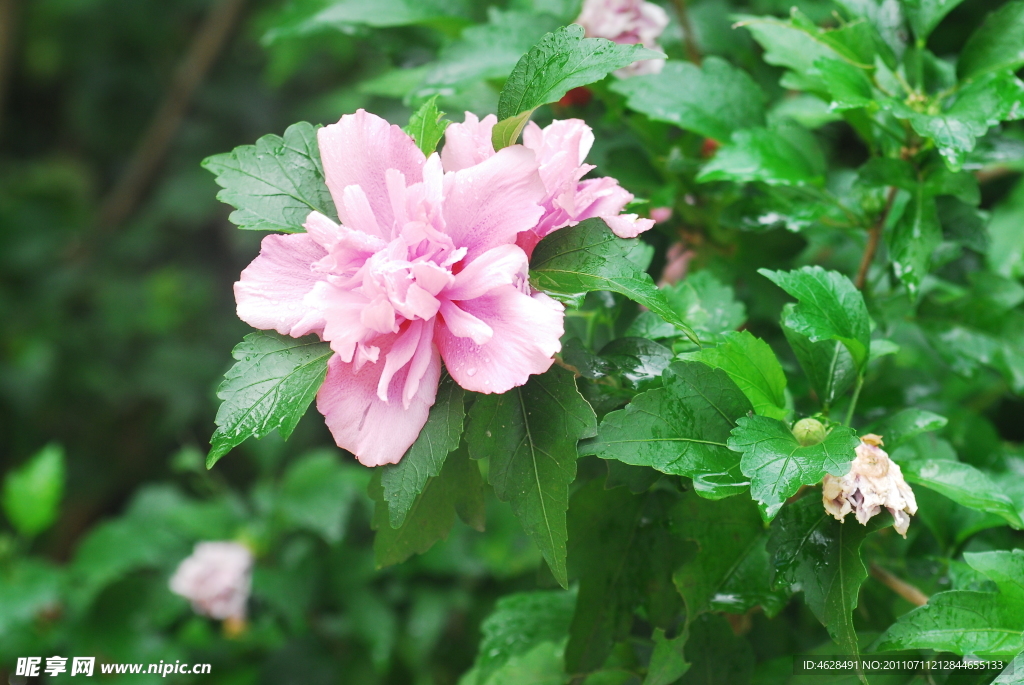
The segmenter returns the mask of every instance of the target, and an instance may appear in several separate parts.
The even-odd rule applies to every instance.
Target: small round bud
[[[797,422],[793,427],[792,431],[800,445],[805,447],[815,445],[820,443],[826,438],[826,431],[824,425],[814,418],[804,418]]]

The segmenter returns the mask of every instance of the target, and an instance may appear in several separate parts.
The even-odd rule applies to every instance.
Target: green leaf
[[[825,406],[830,406],[853,385],[857,377],[857,366],[848,349],[840,341],[826,340],[813,342],[806,336],[790,328],[783,323],[782,328],[784,334],[797,359],[819,400]],[[783,322],[793,315],[794,304],[790,303],[783,308]]]
[[[751,682],[755,664],[755,656],[751,645],[745,638],[736,635],[728,622],[721,616],[705,613],[692,622],[685,650],[686,659],[690,661],[690,667],[679,682],[679,685],[744,685]]]
[[[437,94],[426,101],[410,118],[409,124],[403,130],[412,137],[424,155],[428,156],[435,152],[438,144],[444,134],[445,129],[452,122],[443,118],[445,114],[436,107]]]
[[[903,443],[921,434],[939,430],[946,426],[948,420],[944,417],[927,410],[915,408],[906,408],[887,419],[876,431],[884,437],[886,449],[891,453]]]
[[[534,287],[558,298],[580,301],[585,293],[593,291],[608,291],[617,292],[646,307],[683,331],[688,337],[697,342],[696,336],[671,306],[648,274],[640,269],[627,257],[634,241],[619,238],[614,235],[603,220],[593,217],[574,226],[561,229],[544,238],[535,248],[531,261],[531,281]]]
[[[743,454],[740,464],[743,474],[751,478],[751,495],[759,503],[763,517],[767,520],[773,518],[788,498],[796,493],[801,485],[813,485],[819,483],[826,473],[838,476],[844,475],[855,457],[855,448],[859,443],[856,433],[846,426],[833,425],[822,443],[810,446],[802,447],[788,426],[783,422],[763,416],[740,417],[727,443],[730,448]]]
[[[798,305],[784,311],[783,325],[813,341],[836,340],[844,344],[862,373],[868,360],[870,341],[870,322],[863,297],[850,280],[838,272],[825,270],[815,265],[788,272],[763,270],[758,271],[798,300]]]
[[[684,651],[689,635],[684,632],[671,639],[666,638],[663,630],[655,629],[653,633],[654,648],[643,685],[672,685],[689,669],[690,665],[686,660]]]
[[[396,529],[391,526],[379,469],[375,469],[367,491],[375,503],[372,526],[376,533],[374,541],[374,555],[378,568],[403,562],[414,554],[423,554],[438,541],[447,538],[457,514],[464,522],[478,530],[484,530],[484,484],[477,465],[469,459],[467,450],[460,449],[448,455],[439,475],[429,479],[418,497],[408,512],[402,525]]]
[[[217,393],[222,402],[214,422],[218,427],[211,439],[211,448],[207,458],[207,468],[211,468],[221,457],[249,437],[260,439],[276,428],[283,438],[288,438],[314,398],[326,375],[328,361],[332,353],[329,344],[320,342],[315,335],[297,339],[266,331],[258,331],[248,335],[233,349],[232,354],[237,361],[227,373]]]
[[[965,655],[970,654],[1001,656],[1013,656],[1024,648],[1024,551],[1015,550],[965,554],[964,558],[969,565],[995,582],[998,592],[984,592],[968,590],[955,590],[932,595],[927,604],[904,615],[881,636],[872,647],[877,650],[932,649]]]
[[[633,612],[642,606],[648,622],[664,630],[674,624],[682,608],[682,602],[671,580],[672,571],[682,561],[680,545],[668,532],[668,510],[674,497],[673,493],[653,491],[640,495],[632,495],[624,488],[605,489],[600,479],[593,479],[573,494],[569,515],[570,549],[569,563],[579,580],[579,592],[566,652],[566,672],[573,673],[596,670],[603,665],[615,642],[627,637],[633,622]]]
[[[765,94],[746,72],[717,57],[708,56],[700,67],[688,62],[668,61],[660,73],[636,76],[614,82],[610,89],[627,97],[627,106],[655,120],[667,122],[709,138],[726,142],[734,131],[764,126]]]
[[[7,473],[4,479],[2,501],[4,513],[17,532],[26,537],[33,537],[47,529],[57,518],[64,488],[65,472],[65,461],[64,450],[59,444],[51,443],[42,448],[23,465]]]
[[[774,569],[773,583],[795,586],[803,591],[806,604],[825,627],[836,644],[847,654],[858,654],[858,641],[852,614],[858,603],[859,590],[868,573],[860,556],[861,546],[868,533],[893,523],[889,514],[876,515],[864,526],[852,520],[844,523],[838,521],[825,511],[818,494],[811,494],[784,508],[772,526],[768,544]]]
[[[935,28],[947,14],[964,1],[962,0],[903,0],[903,7],[917,40],[923,43]]]
[[[700,361],[712,367],[724,370],[746,396],[757,414],[783,420],[787,415],[785,394],[786,378],[775,354],[766,342],[754,336],[748,331],[726,333],[725,341],[714,347],[706,347],[698,351],[687,354],[685,358]]]
[[[281,231],[291,233],[304,232],[303,224],[310,212],[315,211],[336,219],[335,207],[326,184],[317,141],[316,127],[302,121],[289,127],[283,137],[267,135],[259,139],[256,144],[237,147],[231,152],[208,157],[203,162],[204,167],[216,175],[216,181],[223,189],[218,194],[218,199],[237,208],[228,218],[240,228],[251,230]]]
[[[464,405],[464,391],[446,373],[440,382],[435,402],[430,409],[427,421],[416,440],[398,463],[380,467],[384,498],[388,505],[390,525],[394,528],[401,527],[410,509],[429,478],[439,475],[448,454],[459,447],[465,414]]]
[[[492,128],[492,146],[496,151],[517,143],[519,137],[522,131],[532,114],[532,110],[528,110],[512,117],[500,121]]]
[[[874,94],[871,82],[866,71],[859,67],[842,60],[822,57],[815,61],[815,67],[827,84],[831,96],[831,110],[840,111],[872,106],[874,99]]]
[[[1004,5],[987,16],[983,24],[970,36],[960,55],[957,66],[958,76],[962,79],[973,78],[988,72],[1008,70],[1015,71],[1024,64],[1024,1],[1016,0]]]
[[[556,591],[513,593],[500,598],[493,612],[481,623],[480,630],[482,635],[476,661],[477,683],[486,683],[489,677],[513,657],[525,654],[541,643],[548,642],[559,644],[566,639],[576,603],[576,592]]]
[[[506,78],[522,56],[545,34],[559,27],[558,19],[548,14],[538,14],[519,11],[503,11],[494,7],[489,7],[487,23],[468,27],[462,32],[458,40],[445,47],[440,53],[438,61],[428,66],[422,84],[416,91],[416,96],[443,95],[464,90],[482,81]]]
[[[541,105],[557,101],[571,89],[598,81],[614,70],[625,67],[636,61],[665,57],[662,53],[644,48],[640,45],[621,45],[602,38],[584,38],[584,27],[573,24],[558,29],[546,35],[520,59],[506,81],[499,98],[498,119],[504,120],[535,109]]]
[[[565,588],[568,584],[565,561],[567,536],[565,513],[568,507],[568,486],[576,477],[576,445],[579,439],[596,435],[597,426],[594,411],[578,392],[572,373],[553,366],[546,374],[531,376],[526,384],[503,394],[478,397],[469,413],[466,441],[473,459],[489,458],[489,481],[499,499],[510,502],[516,517],[541,551],[556,579]]]
[[[906,205],[903,213],[890,232],[885,233],[894,272],[902,280],[911,296],[917,298],[922,280],[928,273],[932,254],[942,240],[942,231],[939,221],[934,198],[926,196],[922,184]]]
[[[673,580],[686,605],[688,621],[692,621],[703,611],[721,611],[742,614],[759,605],[763,606],[768,616],[773,616],[786,604],[785,592],[773,591],[768,585],[768,558],[765,546],[767,535],[755,504],[745,498],[710,501],[687,492],[671,511],[673,535],[696,542],[699,551],[675,571]]]
[[[893,452],[893,457],[901,466],[905,478],[908,482],[925,486],[966,507],[980,511],[996,514],[1006,520],[1010,526],[1018,530],[1024,528],[1024,523],[1013,502],[984,472],[971,465],[957,461],[940,459],[914,459],[906,462],[907,450]]]
[[[333,449],[311,452],[290,465],[283,478],[275,503],[285,522],[297,528],[304,528],[318,533],[329,543],[336,543],[343,538],[352,506],[366,489],[371,473],[368,469],[350,464],[344,465],[339,461],[340,453]]]
[[[263,37],[263,43],[270,44],[283,39],[299,37],[326,32],[352,33],[355,26],[388,27],[426,24],[444,28],[453,29],[465,24],[470,13],[468,3],[464,0],[295,0],[287,5],[281,16],[277,17],[273,27]]]
[[[696,178],[698,182],[723,181],[727,180],[742,183],[759,181],[771,185],[792,186],[823,185],[824,179],[816,159],[777,131],[760,128],[752,128],[734,132],[727,143],[720,148],[713,159],[705,165]]]
[[[693,478],[695,489],[703,496],[716,499],[742,492],[747,485],[740,473],[738,456],[726,446],[738,418],[753,410],[749,400],[723,370],[712,368],[700,362],[674,362],[664,374],[664,386],[638,395],[623,409],[609,413],[603,419],[596,439],[581,446],[581,453],[595,455],[603,459],[614,459],[628,464],[651,467],[663,473]]]
[[[737,301],[732,287],[722,283],[709,271],[701,271],[689,275],[683,281],[661,288],[671,308],[703,339],[715,340],[721,338],[722,334],[737,329],[746,319],[746,310],[742,302]],[[679,330],[651,311],[640,312],[625,334],[655,339],[677,337],[681,334]]]
[[[599,357],[612,366],[608,372],[617,374],[627,387],[643,390],[652,385],[659,384],[661,375],[673,359],[672,350],[646,338],[632,337],[615,338],[601,349]]]

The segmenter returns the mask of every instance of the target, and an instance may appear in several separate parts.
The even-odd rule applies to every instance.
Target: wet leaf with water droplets
[[[238,362],[226,373],[217,395],[223,401],[214,420],[218,427],[211,439],[211,448],[207,458],[207,467],[211,468],[221,457],[249,437],[262,438],[275,428],[287,440],[317,393],[326,375],[327,364],[332,352],[328,343],[320,342],[315,335],[297,339],[267,331],[257,331],[246,336],[231,352]]]

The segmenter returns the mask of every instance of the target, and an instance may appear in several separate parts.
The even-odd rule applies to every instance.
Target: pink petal
[[[538,205],[546,192],[537,170],[534,154],[521,146],[511,146],[473,167],[447,174],[445,178],[446,194],[444,204],[445,229],[456,247],[468,247],[467,260],[494,247],[513,242],[518,232],[533,228],[544,210]]]
[[[492,328],[478,318],[466,312],[450,301],[444,301],[440,308],[440,313],[443,318],[443,324],[452,335],[462,338],[469,338],[477,345],[484,345],[492,339],[494,332]]]
[[[582,165],[594,142],[595,138],[591,128],[584,121],[577,119],[555,120],[542,129],[533,122],[529,122],[523,132],[523,142],[525,146],[536,151],[540,164],[546,164],[560,152],[565,152],[576,166]]]
[[[416,439],[427,419],[429,410],[435,400],[441,367],[436,349],[431,345],[420,357],[426,357],[426,363],[420,362],[422,372],[415,392],[406,409],[403,405],[403,392],[418,360],[414,353],[413,363],[395,373],[389,388],[387,403],[382,401],[376,394],[385,363],[366,364],[358,371],[335,356],[329,362],[327,376],[317,396],[317,408],[324,416],[338,446],[353,453],[362,464],[372,466],[398,462]],[[390,352],[396,336],[377,339],[383,353]]]
[[[402,131],[400,127],[391,125],[383,119],[360,109],[354,114],[342,116],[338,123],[324,127],[318,131],[318,142],[327,185],[335,201],[342,224],[356,228],[346,206],[344,192],[346,186],[357,185],[361,187],[381,232],[376,235],[390,241],[394,217],[387,191],[385,175],[388,169],[396,169],[404,174],[409,184],[421,181],[421,168],[426,160],[412,138]],[[360,230],[367,223],[358,221]]]
[[[447,368],[455,381],[465,389],[485,393],[501,393],[525,383],[530,375],[542,373],[550,367],[553,355],[560,350],[560,338],[563,332],[563,307],[544,294],[526,295],[513,286],[501,286],[482,297],[460,303],[460,308],[490,326],[495,333],[486,345],[477,345],[471,339],[456,336],[444,326],[438,326],[435,338]]]
[[[622,188],[614,178],[607,177],[583,180],[579,185],[576,198],[578,214],[573,218],[578,221],[599,216],[605,217],[618,214],[635,197],[630,193]]]
[[[495,155],[491,138],[493,126],[498,122],[496,116],[492,114],[487,116],[481,121],[472,113],[466,111],[464,124],[454,123],[449,125],[445,133],[445,143],[441,153],[441,158],[445,171],[457,171],[474,166]]]
[[[445,294],[451,300],[469,300],[480,296],[498,286],[516,283],[518,278],[526,275],[528,267],[528,257],[522,249],[515,245],[501,245],[482,254],[467,265],[454,277],[454,286],[448,289]]]
[[[602,217],[607,224],[616,235],[621,238],[636,238],[639,234],[652,228],[655,224],[654,219],[641,219],[635,214],[622,214],[624,215],[608,216]]]
[[[240,279],[234,286],[238,317],[255,328],[267,330],[272,329],[284,335],[299,337],[313,332],[322,333],[325,323],[322,313],[304,303],[304,298],[320,280],[320,276],[311,269],[311,265],[325,256],[325,250],[307,234],[280,235],[274,234],[263,238],[260,253],[241,274]]]

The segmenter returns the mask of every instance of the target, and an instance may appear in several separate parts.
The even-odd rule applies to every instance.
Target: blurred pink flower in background
[[[649,49],[660,50],[657,41],[669,22],[668,14],[659,5],[643,0],[585,0],[581,13],[575,22],[584,27],[587,36],[605,38],[621,44],[640,44]],[[665,64],[663,59],[655,59],[637,62],[615,72],[617,76],[622,77],[659,73]]]
[[[612,178],[604,177],[582,180],[583,176],[596,167],[583,163],[594,142],[594,136],[590,127],[580,119],[555,120],[543,129],[531,121],[523,130],[523,147],[535,153],[545,192],[540,201],[543,211],[536,223],[526,232],[520,234],[516,242],[530,255],[540,240],[559,228],[575,225],[584,219],[601,217],[617,236],[624,238],[633,238],[655,225],[653,220],[640,218],[635,214],[619,214],[634,197]],[[467,111],[464,123],[449,125],[441,155],[445,170],[462,169],[479,163],[496,155],[491,140],[491,132],[498,119],[490,114],[482,120]]]
[[[418,436],[436,396],[442,360],[454,380],[465,389],[485,393],[502,393],[549,369],[563,333],[563,307],[548,296],[529,290],[527,254],[515,244],[517,236],[534,228],[546,213],[547,190],[534,151],[518,144],[494,153],[488,127],[486,147],[478,140],[457,159],[445,147],[445,169],[437,153],[426,158],[409,135],[378,117],[362,110],[318,131],[318,140],[327,184],[338,210],[340,224],[315,211],[308,216],[303,234],[266,236],[259,255],[243,272],[235,288],[238,316],[255,327],[297,337],[316,332],[334,351],[316,403],[337,443],[368,466],[397,463]]]
[[[243,620],[246,615],[246,606],[251,588],[251,573],[254,560],[251,552],[245,545],[235,542],[201,542],[196,544],[192,555],[182,561],[169,582],[171,591],[190,601],[194,610],[200,614],[221,620]]]
[[[668,221],[673,215],[673,209],[670,207],[654,207],[650,209],[650,217],[656,224]]]

